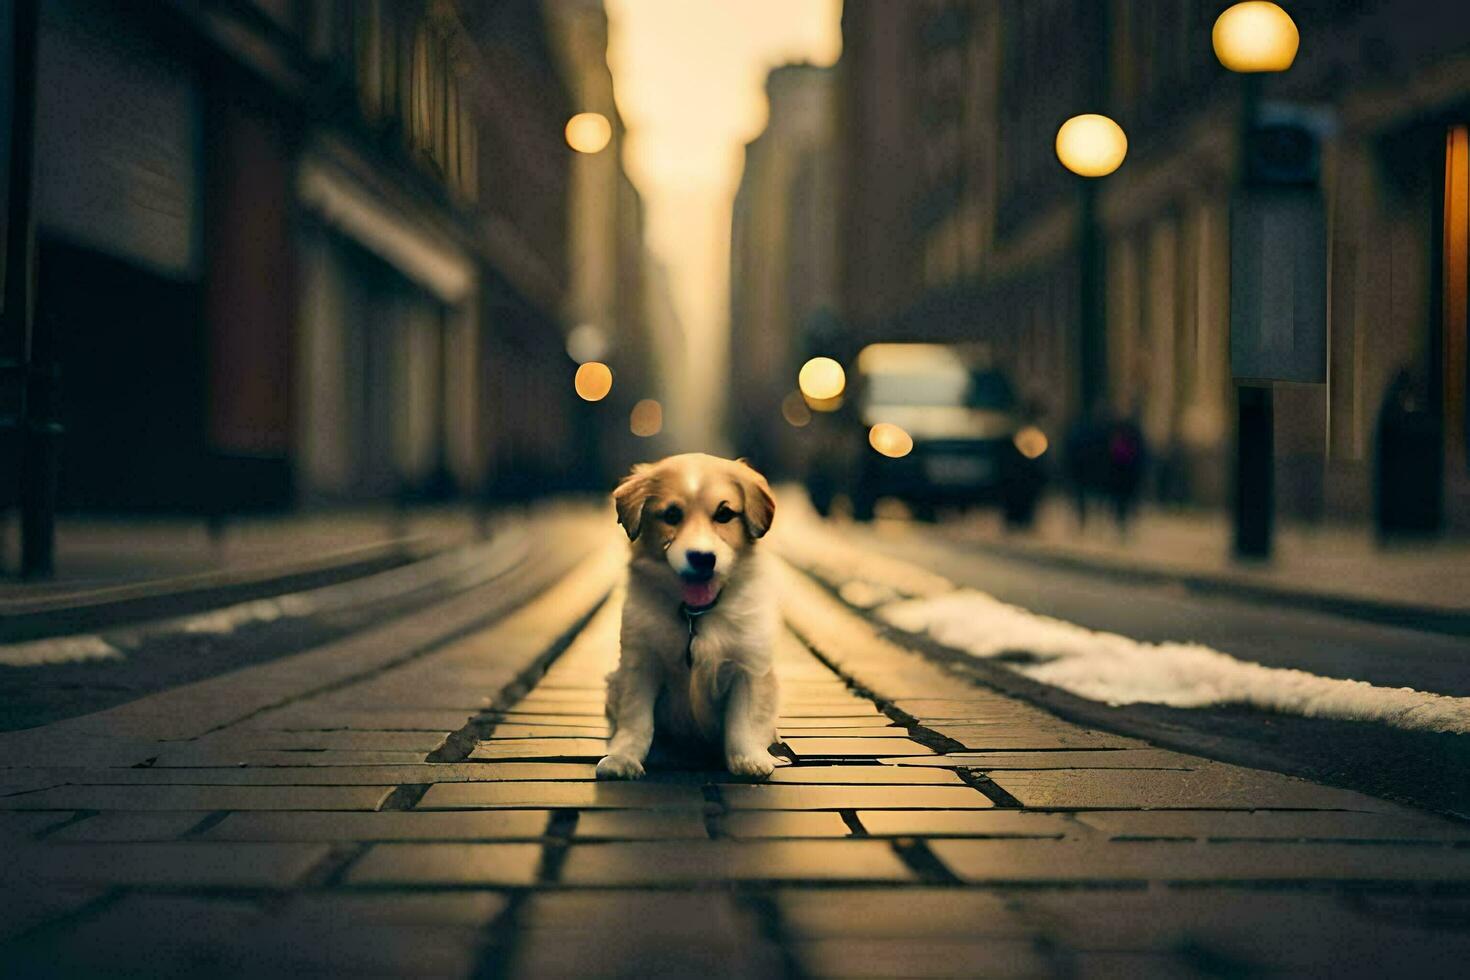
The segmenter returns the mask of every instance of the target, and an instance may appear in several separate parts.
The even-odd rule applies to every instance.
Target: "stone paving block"
[[[425,762],[426,753],[418,751],[340,750],[301,751],[279,750],[235,750],[227,746],[195,746],[187,748],[168,750],[158,756],[153,765],[160,768],[171,767],[194,768],[198,767],[243,766],[336,767],[340,766],[410,764]]]
[[[64,946],[33,950],[34,962],[48,975],[93,975],[117,973],[119,967],[148,976],[343,976],[394,975],[461,976],[472,972],[485,936],[481,928],[416,922],[334,920],[323,922],[276,916],[251,902],[224,898],[201,898],[143,894],[126,896],[94,918],[79,925]]]
[[[706,802],[697,786],[605,781],[586,783],[445,783],[431,786],[416,807],[421,810],[483,808],[546,808],[550,807],[663,809],[688,808],[703,810]]]
[[[182,886],[260,888],[287,888],[328,855],[328,846],[320,844],[213,843],[192,841],[160,843],[53,843],[42,842],[13,848],[0,857],[0,880],[11,881],[28,879],[60,882],[124,884],[134,886]]]
[[[607,743],[604,739],[578,738],[527,738],[483,741],[476,745],[469,758],[474,760],[539,759],[564,759],[597,760],[606,754]]]
[[[431,709],[409,710],[384,709],[372,711],[341,709],[327,711],[309,707],[309,703],[266,713],[241,723],[240,728],[254,730],[303,731],[344,730],[415,731],[447,732],[461,728],[472,715],[468,711]]]
[[[980,792],[967,786],[938,786],[916,785],[891,786],[727,785],[720,790],[722,800],[732,809],[781,809],[804,810],[853,808],[888,809],[987,809],[995,805]]]
[[[725,836],[737,839],[832,837],[849,837],[853,834],[839,813],[827,811],[741,811],[727,814],[720,823]]]
[[[1034,928],[1011,909],[1009,899],[1002,894],[971,889],[908,887],[903,888],[825,889],[782,888],[773,895],[784,933],[795,939],[807,940],[836,938],[869,939],[1022,939],[1034,935]]]
[[[1074,751],[1003,751],[978,753],[966,752],[949,753],[947,757],[954,764],[982,770],[1082,769],[1197,769],[1208,763],[1202,758],[1160,749],[1094,749]]]
[[[272,812],[232,813],[200,835],[201,839],[239,841],[403,841],[432,840],[457,841],[538,839],[544,835],[551,813],[545,810],[438,812],[402,811],[384,812]]]
[[[557,726],[541,724],[528,724],[505,723],[496,725],[491,735],[495,740],[506,739],[586,738],[606,739],[611,732],[606,724],[594,725],[567,725]]]
[[[0,883],[0,944],[53,920],[67,916],[103,898],[108,893],[105,887],[81,885],[63,885],[48,881],[25,881],[6,876]],[[15,969],[12,960],[9,969]],[[0,958],[7,955],[1,950]]]
[[[906,755],[919,755],[932,751],[925,746],[908,738],[859,738],[790,737],[782,739],[799,758],[828,757],[854,757],[873,758],[881,756]]]
[[[1152,842],[935,839],[929,845],[932,852],[961,879],[972,883],[1205,882],[1257,882],[1334,881],[1360,883],[1421,881],[1470,885],[1470,849],[1380,846],[1321,843],[1234,843]]]
[[[1190,810],[1130,811],[1086,811],[1076,814],[1077,821],[1115,839],[1156,838],[1216,840],[1290,840],[1400,842],[1470,842],[1470,824],[1428,816],[1410,817],[1349,811],[1252,811]]]
[[[346,882],[353,885],[457,885],[528,886],[535,882],[541,858],[541,846],[536,844],[490,843],[385,843],[375,845],[348,870]]]
[[[812,729],[800,728],[788,728],[782,725],[779,729],[782,738],[889,738],[898,737],[907,738],[908,733],[907,729],[890,726],[857,728],[845,728],[841,727]]]
[[[17,797],[0,798],[0,809],[189,810],[376,810],[393,790],[392,786],[208,786],[174,785],[142,786],[84,785],[59,787]]]
[[[242,948],[239,976],[333,976],[340,977],[391,976],[472,977],[487,940],[483,928],[440,924],[337,921],[328,924],[304,923],[289,919],[274,919],[254,933]]]
[[[1438,917],[1438,929],[1396,910],[1388,917],[1375,917],[1371,905],[1379,899],[1371,892],[1352,893],[1294,890],[1172,888],[1143,890],[1035,889],[1016,895],[1021,914],[1051,942],[1080,952],[1084,963],[1093,963],[1101,952],[1192,950],[1194,963],[1213,961],[1237,974],[1282,973],[1305,976],[1382,976],[1386,954],[1393,958],[1393,970],[1404,976],[1452,976],[1461,974],[1464,957],[1470,954],[1470,932],[1463,928],[1464,918]],[[1424,896],[1413,900],[1443,912],[1452,898]]]
[[[1034,977],[1052,975],[1056,970],[1029,941],[947,939],[943,940],[873,939],[847,937],[839,940],[798,941],[791,945],[791,952],[804,975],[814,977],[871,978],[913,977],[936,978],[1004,977]]]
[[[440,747],[449,734],[449,730],[427,731],[351,730],[271,731],[256,731],[240,732],[232,729],[224,733],[204,739],[176,743],[179,749],[204,748],[230,750],[277,750],[292,751],[341,750],[364,751],[405,751],[426,754]]]
[[[952,739],[970,751],[1090,749],[1114,749],[1149,748],[1148,743],[1108,733],[1077,728],[1058,721],[1048,724],[962,726],[926,725],[934,731]]]
[[[577,840],[701,840],[709,838],[703,814],[700,810],[685,809],[681,810],[593,810],[580,815],[574,835]]]
[[[929,810],[860,810],[857,815],[860,822],[871,836],[940,836],[1026,838],[1058,838],[1077,835],[1087,831],[1060,814],[1022,812],[1000,809],[959,811]]]
[[[70,813],[58,812],[22,812],[0,812],[0,842],[28,840],[44,830],[65,822],[73,817]]]
[[[747,978],[759,980],[783,975],[785,962],[780,950],[767,941],[756,940],[734,943],[695,939],[665,940],[650,939],[638,926],[623,934],[599,934],[595,939],[579,933],[529,931],[518,938],[512,959],[505,967],[505,975],[520,977],[579,977],[594,976],[626,980],[706,978]]]
[[[778,728],[783,731],[789,730],[794,734],[811,729],[823,730],[842,729],[863,729],[892,723],[885,716],[878,718],[865,714],[856,716],[792,716],[782,715],[778,722]]]
[[[780,767],[773,772],[767,781],[773,784],[838,784],[861,785],[961,785],[963,781],[955,772],[947,769],[872,765],[800,765]]]
[[[874,704],[867,702],[855,702],[838,707],[821,705],[791,705],[783,702],[780,706],[780,717],[782,721],[793,718],[834,718],[839,717],[888,719]]]
[[[510,781],[592,781],[596,780],[594,763],[537,762],[473,762],[465,765],[471,770],[469,781],[477,781],[475,777],[477,772],[479,780]]]
[[[885,842],[857,840],[743,841],[709,841],[588,844],[574,844],[567,852],[560,879],[563,884],[582,886],[712,884],[734,881],[910,881],[914,875]]]
[[[519,724],[540,724],[557,726],[607,724],[606,712],[601,708],[594,710],[590,709],[582,713],[542,713],[534,711],[524,711],[513,707],[485,716],[490,719]]]
[[[419,763],[379,766],[308,767],[236,767],[88,769],[64,770],[58,782],[85,785],[250,785],[305,786],[429,784],[436,782],[472,782],[506,780],[591,780],[596,777],[591,763],[485,763],[481,762],[439,763]]]
[[[657,939],[699,939],[722,945],[755,941],[758,927],[749,910],[737,904],[733,895],[725,891],[643,891],[621,890],[572,890],[535,892],[527,897],[518,917],[518,925],[528,931],[559,934],[576,933],[595,938],[632,934]]]
[[[995,717],[999,720],[1009,720],[1019,715],[1052,717],[1038,710],[997,694],[992,694],[966,698],[927,699],[897,698],[892,702],[895,708],[907,715],[928,722],[948,720],[955,721],[980,721],[989,717]]]
[[[365,925],[445,925],[484,929],[507,909],[510,897],[505,892],[456,890],[448,892],[402,892],[382,894],[340,891],[305,893],[292,898],[282,911],[282,917],[303,925],[328,927],[343,922]]]
[[[1211,808],[1234,809],[1343,809],[1376,812],[1401,812],[1401,807],[1365,795],[1266,772],[1216,764],[1192,771],[1152,770],[1063,770],[999,771],[989,774],[993,781],[1028,807],[1051,809],[1190,809]]]
[[[163,841],[180,839],[199,824],[207,815],[198,811],[127,811],[95,814],[47,835],[46,841],[97,842]]]

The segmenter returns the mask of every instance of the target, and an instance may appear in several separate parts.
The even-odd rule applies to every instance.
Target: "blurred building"
[[[832,321],[836,298],[837,220],[833,112],[833,69],[802,64],[778,67],[768,75],[769,122],[762,134],[746,146],[744,169],[733,207],[731,254],[730,385],[732,440],[739,450],[770,472],[791,472],[800,461],[799,434],[782,419],[781,403],[795,388],[797,369]]]
[[[454,492],[562,486],[594,479],[556,446],[580,426],[564,348],[570,164],[562,129],[574,103],[540,3],[530,0],[291,0],[134,4],[113,0],[42,0],[35,137],[38,246],[37,335],[53,340],[61,387],[63,507],[222,510],[363,499],[439,498]]]
[[[548,0],[546,8],[555,48],[569,86],[575,112],[596,112],[611,124],[611,140],[599,152],[575,154],[571,162],[568,210],[568,285],[563,312],[568,326],[596,339],[615,376],[612,390],[604,401],[584,408],[586,451],[596,456],[608,478],[625,470],[636,460],[660,454],[664,434],[640,437],[631,433],[630,414],[638,401],[665,398],[662,363],[656,352],[660,342],[651,329],[646,279],[650,260],[645,251],[643,201],[622,166],[625,129],[615,101],[612,76],[607,63],[608,23],[602,0]]]
[[[1064,427],[1080,413],[1079,243],[1083,214],[1081,182],[1059,166],[1052,146],[1059,123],[1079,112],[1107,112],[1129,136],[1129,159],[1096,188],[1105,270],[1105,398],[1112,413],[1136,416],[1155,451],[1155,494],[1177,502],[1220,506],[1228,500],[1235,404],[1229,365],[1229,201],[1237,178],[1243,85],[1215,60],[1209,34],[1223,3],[1068,0],[927,0],[904,4],[850,0],[844,8],[839,100],[843,167],[840,310],[859,341],[877,338],[985,339],[1028,394],[1042,401],[1050,427]],[[1443,453],[1402,476],[1442,489],[1447,523],[1470,528],[1470,476],[1466,462],[1466,123],[1470,121],[1470,22],[1457,5],[1430,0],[1301,0],[1283,3],[1301,28],[1301,50],[1289,73],[1263,78],[1263,107],[1286,105],[1321,128],[1321,186],[1327,207],[1330,352],[1326,385],[1277,386],[1275,419],[1276,481],[1282,512],[1298,517],[1361,520],[1371,514],[1377,425],[1396,377],[1401,401],[1426,406]]]

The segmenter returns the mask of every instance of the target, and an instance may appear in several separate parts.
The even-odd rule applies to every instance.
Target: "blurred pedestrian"
[[[1146,449],[1142,430],[1132,418],[1117,419],[1109,425],[1107,435],[1107,490],[1120,531],[1125,530],[1136,504],[1142,486],[1146,461]]]
[[[1377,421],[1375,473],[1375,523],[1380,537],[1432,534],[1439,529],[1442,504],[1442,434],[1439,420],[1430,409],[1423,385],[1407,367],[1399,370],[1388,387]]]

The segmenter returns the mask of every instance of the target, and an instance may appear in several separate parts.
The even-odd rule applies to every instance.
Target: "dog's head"
[[[712,606],[744,555],[771,525],[776,506],[766,479],[742,460],[730,460],[702,454],[686,454],[636,466],[613,493],[619,521],[633,543],[638,558],[646,563],[664,561],[678,580],[684,603],[692,610]]]

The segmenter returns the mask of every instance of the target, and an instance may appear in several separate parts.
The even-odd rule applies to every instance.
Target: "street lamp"
[[[574,387],[578,396],[589,402],[597,402],[606,397],[611,390],[613,382],[612,372],[606,364],[598,361],[588,361],[579,366],[574,376]]]
[[[1212,42],[1215,54],[1223,66],[1231,71],[1244,74],[1280,72],[1290,68],[1296,56],[1300,41],[1298,29],[1290,16],[1277,4],[1263,0],[1247,0],[1229,7],[1217,19],[1212,31]]]
[[[1059,129],[1056,138],[1056,153],[1063,166],[1077,175],[1088,178],[1107,176],[1120,167],[1127,153],[1127,138],[1120,125],[1109,117],[1098,114],[1082,114],[1066,120]]]
[[[1092,421],[1094,410],[1102,400],[1106,380],[1105,305],[1102,240],[1096,212],[1097,180],[1116,171],[1124,161],[1127,151],[1127,139],[1121,125],[1106,115],[1090,113],[1075,116],[1065,121],[1057,132],[1055,147],[1058,159],[1066,169],[1082,178],[1078,238],[1079,268],[1079,359],[1078,374],[1081,416],[1084,421]]]
[[[1245,190],[1256,181],[1252,173],[1253,141],[1257,130],[1261,75],[1285,71],[1295,61],[1300,41],[1298,29],[1286,10],[1267,0],[1248,0],[1227,8],[1217,19],[1212,31],[1213,50],[1223,67],[1242,76],[1242,97],[1235,202],[1232,206],[1232,225],[1240,219],[1238,210],[1246,198]],[[1234,511],[1234,551],[1240,557],[1263,559],[1271,554],[1274,511],[1274,420],[1273,391],[1269,379],[1236,377],[1237,412]],[[1232,350],[1245,342],[1245,282],[1237,280],[1232,254]],[[1232,226],[1232,252],[1235,248],[1236,229]]]

